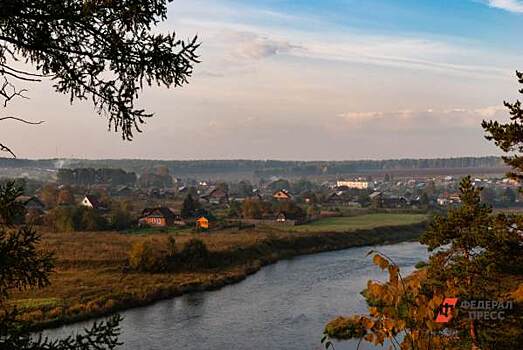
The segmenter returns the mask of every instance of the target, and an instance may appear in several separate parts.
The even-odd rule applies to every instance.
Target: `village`
[[[352,216],[371,213],[424,213],[442,211],[461,202],[457,194],[460,177],[447,175],[432,176],[410,176],[394,177],[389,174],[373,177],[348,177],[327,179],[303,178],[290,180],[274,177],[253,182],[246,180],[226,182],[191,178],[179,178],[171,174],[167,167],[158,167],[139,175],[119,169],[60,169],[55,182],[39,183],[33,180],[23,180],[27,192],[16,201],[25,208],[25,216],[18,220],[33,225],[40,225],[57,232],[114,230],[146,233],[152,229],[191,229],[197,232],[237,227],[239,229],[257,226],[294,226],[313,222],[325,218]],[[503,176],[473,177],[474,186],[483,187],[482,200],[496,208],[518,208],[522,202],[516,184]]]

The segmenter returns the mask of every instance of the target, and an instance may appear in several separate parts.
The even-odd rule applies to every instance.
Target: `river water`
[[[415,263],[428,257],[426,249],[418,243],[410,242],[386,246],[353,248],[345,250],[298,257],[265,267],[242,282],[214,291],[191,294],[164,301],[145,307],[130,310],[122,313],[123,317],[121,340],[124,344],[121,349],[139,350],[192,349],[242,350],[247,349],[263,350],[286,349],[295,350],[322,349],[320,342],[325,324],[337,315],[347,315],[366,312],[365,300],[360,294],[369,279],[382,280],[388,276],[379,270],[366,255],[372,249],[377,249],[393,259],[400,267],[403,275],[413,271]],[[92,322],[84,322],[45,332],[51,337],[68,335],[89,326]],[[341,342],[335,344],[337,350],[356,349],[356,342]],[[363,344],[359,349],[374,349]]]

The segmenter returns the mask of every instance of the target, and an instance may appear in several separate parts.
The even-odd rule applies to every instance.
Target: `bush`
[[[181,252],[177,256],[177,260],[181,263],[188,267],[204,267],[208,266],[209,260],[209,252],[206,245],[202,240],[198,239],[192,239],[187,242]]]
[[[141,242],[136,242],[133,244],[129,253],[129,267],[133,270],[143,272],[160,272],[166,270],[167,260],[167,255],[166,251],[154,247],[150,241],[143,241]]]

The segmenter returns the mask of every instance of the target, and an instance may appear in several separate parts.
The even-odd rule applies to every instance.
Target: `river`
[[[286,349],[293,350],[322,349],[320,341],[325,324],[337,315],[346,315],[366,312],[365,300],[360,294],[369,279],[382,280],[388,276],[379,270],[366,255],[372,249],[377,249],[393,259],[400,267],[403,275],[413,271],[415,263],[428,257],[426,249],[418,243],[409,242],[387,246],[354,248],[338,251],[298,257],[265,267],[242,282],[213,291],[190,294],[123,312],[122,333],[120,339],[124,344],[121,349],[138,350],[191,349],[241,350],[248,349],[263,350]],[[84,322],[48,331],[44,334],[54,337],[70,334],[89,326],[92,322]],[[337,350],[356,349],[356,342],[341,342],[335,344]],[[363,344],[359,349],[372,349]]]

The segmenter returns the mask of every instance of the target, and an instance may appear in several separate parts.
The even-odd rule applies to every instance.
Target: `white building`
[[[80,205],[86,207],[94,209],[104,209],[102,204],[99,202],[97,198],[91,195],[86,195],[81,202]]]
[[[338,180],[337,183],[337,187],[346,187],[354,189],[361,189],[359,190],[368,189],[369,187],[369,183],[368,181],[356,180]]]

